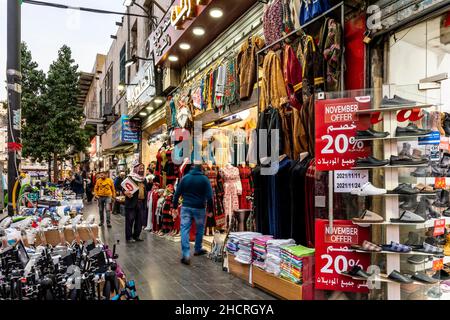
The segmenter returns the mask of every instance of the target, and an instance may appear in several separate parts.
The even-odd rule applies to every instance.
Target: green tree
[[[45,145],[46,151],[53,156],[54,164],[54,180],[57,180],[58,174],[58,168],[57,163],[58,159],[63,159],[67,157],[66,153],[70,147],[79,152],[84,151],[89,144],[88,133],[80,127],[83,117],[83,109],[77,105],[77,97],[79,93],[78,82],[79,79],[78,66],[72,57],[71,49],[65,45],[58,51],[58,59],[51,64],[47,75],[46,88],[44,99],[48,112],[51,116],[48,123],[48,129],[47,136],[49,143]]]
[[[44,100],[46,81],[45,73],[38,69],[38,64],[32,59],[32,55],[24,41],[21,47],[22,90],[22,98],[21,102],[22,108],[22,132],[21,132],[23,148],[23,157],[29,157],[34,160],[41,161],[49,157],[46,147],[48,139],[46,134],[48,129],[49,114],[47,112]]]

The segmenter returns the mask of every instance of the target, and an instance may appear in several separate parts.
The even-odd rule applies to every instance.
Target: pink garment
[[[224,193],[223,202],[225,214],[229,223],[233,215],[234,210],[239,210],[239,199],[238,194],[239,190],[238,185],[240,184],[240,180],[239,169],[235,167],[231,166],[227,166],[221,169],[221,175],[224,182]]]

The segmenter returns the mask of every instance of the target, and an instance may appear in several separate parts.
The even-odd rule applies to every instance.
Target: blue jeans
[[[181,207],[181,241],[182,255],[185,259],[190,257],[190,231],[192,220],[193,219],[195,220],[196,226],[195,252],[199,252],[202,248],[202,244],[206,214],[206,210],[204,209],[191,208],[187,207]]]

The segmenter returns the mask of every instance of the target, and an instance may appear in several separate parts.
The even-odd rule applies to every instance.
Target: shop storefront
[[[208,1],[194,10],[188,21],[174,14],[163,21],[152,38],[156,66],[165,68],[166,77],[174,78],[177,70],[182,76],[180,82],[166,87],[165,118],[168,133],[158,131],[160,124],[155,118],[146,137],[154,148],[144,148],[144,161],[157,162],[153,189],[149,194],[147,229],[162,237],[177,241],[179,232],[179,216],[172,216],[171,203],[176,184],[196,161],[200,162],[213,187],[214,207],[209,209],[205,233],[209,235],[216,231],[227,233],[225,265],[230,272],[279,297],[293,299],[445,299],[446,260],[446,228],[449,203],[446,178],[437,175],[448,163],[448,140],[446,128],[449,85],[446,74],[449,70],[448,47],[448,10],[437,1],[434,8],[423,6],[417,12],[421,17],[413,24],[399,24],[407,16],[409,21],[414,14],[395,13],[397,21],[383,24],[388,32],[363,32],[370,17],[352,7],[332,1],[315,16],[304,16],[294,4],[288,7],[292,16],[284,15],[272,21],[283,1],[275,1],[265,5],[254,2],[240,12],[217,35],[210,35],[209,20],[228,15],[220,1]],[[200,44],[193,48],[193,39],[200,39]],[[415,53],[405,59],[404,50]],[[201,37],[217,39],[209,43]],[[411,68],[412,58],[418,68]],[[183,153],[185,147],[194,152]]]

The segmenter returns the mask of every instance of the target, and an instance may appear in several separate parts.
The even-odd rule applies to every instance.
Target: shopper
[[[115,178],[114,183],[115,188],[116,192],[116,197],[122,195],[122,189],[121,185],[126,176],[124,171],[121,171],[117,177]],[[113,210],[113,214],[120,214],[120,203],[117,201],[114,202]]]
[[[73,175],[71,183],[71,187],[72,191],[76,194],[77,199],[81,199],[83,198],[84,190],[84,184],[83,179],[79,171]]]
[[[86,190],[85,188],[86,197],[88,204],[90,204],[92,203],[93,195],[93,185],[94,187],[93,180],[93,174],[89,175],[88,176],[86,179]]]
[[[116,193],[112,179],[106,176],[106,172],[100,172],[97,178],[94,190],[95,199],[99,200],[98,201],[99,208],[100,222],[99,226],[103,226],[104,222],[104,211],[106,211],[107,228],[111,228],[111,202],[113,198],[115,198]]]
[[[202,244],[206,214],[206,204],[211,208],[213,207],[212,188],[209,180],[203,173],[200,165],[194,165],[191,169],[183,178],[177,187],[173,202],[173,213],[175,216],[180,196],[183,198],[181,213],[181,238],[182,256],[181,263],[188,265],[190,264],[190,248],[189,237],[192,219],[195,219],[196,229],[196,235],[194,256],[206,254],[206,250],[202,249]]]
[[[144,213],[146,206],[146,201],[147,193],[149,190],[147,182],[145,178],[145,167],[143,163],[135,162],[132,170],[128,177],[138,186],[138,190],[133,193],[124,190],[125,197],[125,204],[126,216],[125,227],[126,241],[130,243],[144,241],[139,237],[142,230]]]

